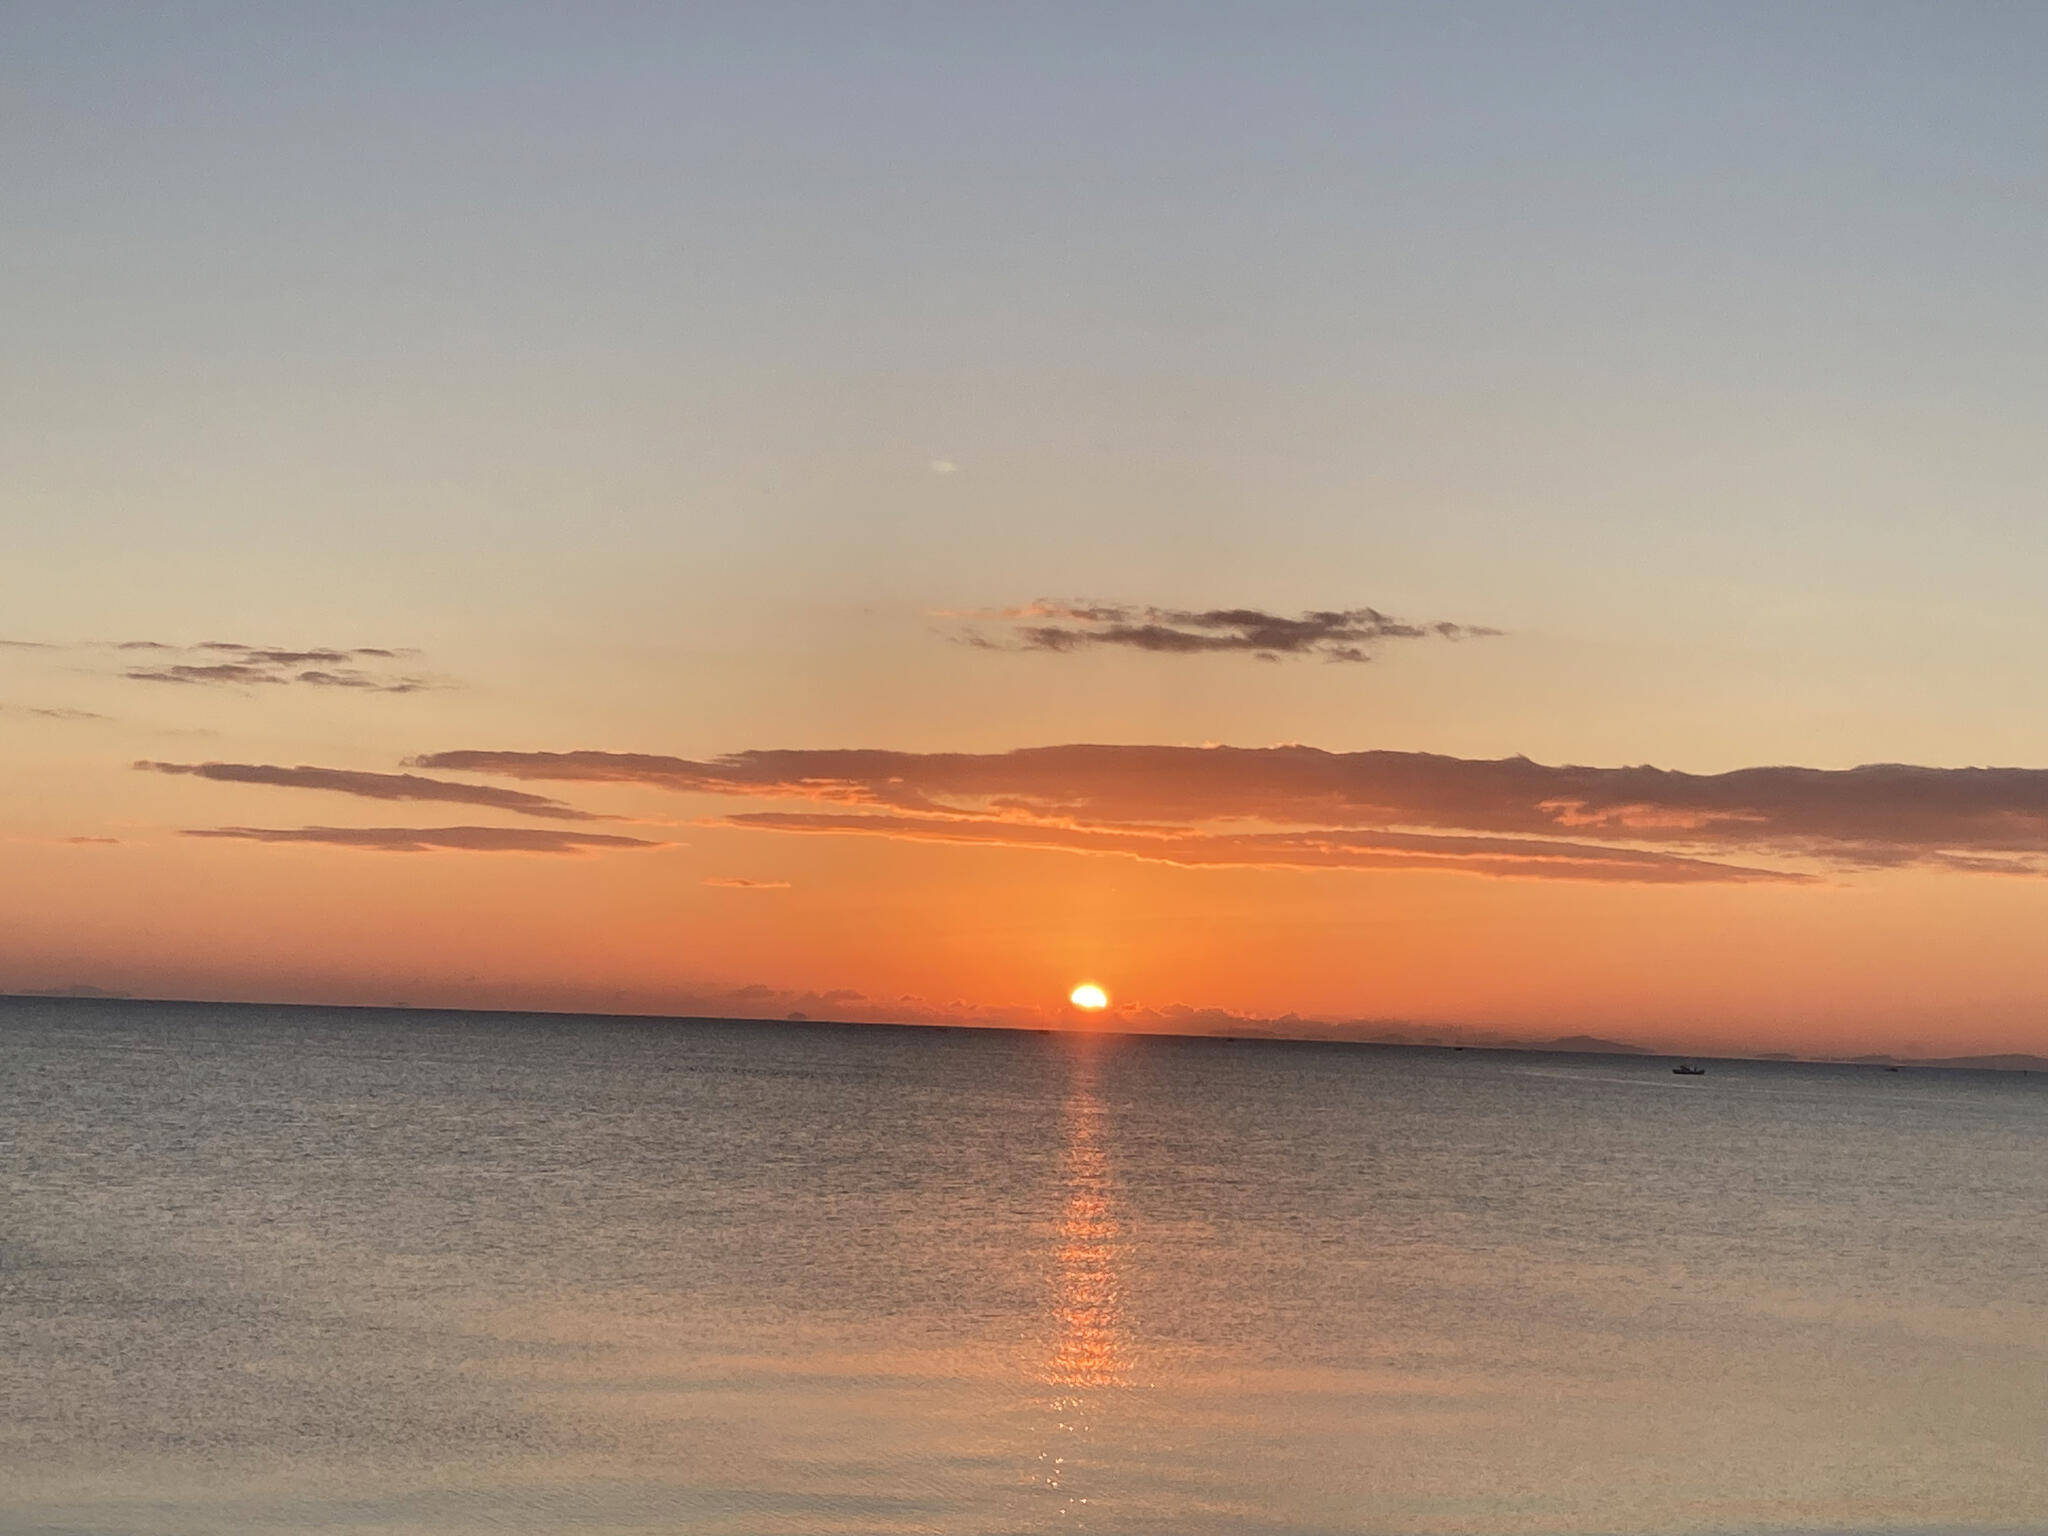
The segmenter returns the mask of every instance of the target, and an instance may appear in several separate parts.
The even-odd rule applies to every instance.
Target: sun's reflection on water
[[[1043,1368],[1056,1432],[1053,1449],[1045,1454],[1044,1484],[1060,1497],[1062,1516],[1082,1517],[1091,1501],[1074,1482],[1106,1397],[1130,1386],[1130,1342],[1124,1314],[1124,1291],[1120,1262],[1125,1248],[1112,1169],[1106,1148],[1107,1116],[1097,1083],[1099,1066],[1094,1048],[1077,1047],[1063,1118],[1065,1203],[1057,1233],[1050,1279],[1052,1351]]]

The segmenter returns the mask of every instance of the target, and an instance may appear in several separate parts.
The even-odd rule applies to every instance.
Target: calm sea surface
[[[800,1025],[18,1001],[0,1003],[0,1529],[10,1532],[222,1532],[1141,1533],[1982,1531],[2048,1529],[2048,1078],[1718,1062],[1699,1080],[1643,1059]]]

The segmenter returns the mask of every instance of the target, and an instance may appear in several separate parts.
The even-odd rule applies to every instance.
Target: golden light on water
[[[1103,988],[1093,983],[1083,983],[1074,987],[1069,996],[1070,1002],[1077,1008],[1088,1011],[1095,1011],[1105,1008],[1110,1000]]]
[[[1091,1055],[1077,1054],[1065,1109],[1064,1208],[1054,1235],[1050,1291],[1051,1352],[1043,1368],[1056,1435],[1040,1457],[1042,1485],[1059,1499],[1059,1515],[1071,1521],[1104,1485],[1115,1486],[1114,1464],[1095,1443],[1100,1415],[1112,1411],[1115,1397],[1131,1384],[1122,1272],[1125,1237],[1116,1209],[1116,1188],[1107,1143],[1106,1107],[1095,1086],[1096,1063]]]
[[[1122,1275],[1123,1232],[1116,1208],[1116,1191],[1107,1146],[1107,1110],[1095,1087],[1095,1064],[1085,1059],[1078,1063],[1065,1108],[1065,1204],[1054,1249],[1053,1314],[1057,1342],[1047,1375],[1053,1384],[1067,1390],[1056,1406],[1077,1411],[1083,1406],[1076,1391],[1127,1385]]]

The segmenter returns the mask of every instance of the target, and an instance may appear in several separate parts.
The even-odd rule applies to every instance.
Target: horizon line
[[[2048,1069],[2048,1058],[2021,1051],[1945,1057],[1907,1057],[1876,1053],[1851,1057],[1798,1055],[1793,1053],[1727,1054],[1664,1051],[1588,1034],[1563,1035],[1540,1041],[1419,1041],[1331,1035],[1124,1029],[951,1020],[870,1020],[825,1018],[800,1013],[771,1016],[430,1005],[403,1003],[338,1003],[118,995],[57,990],[41,992],[0,992],[0,1004],[23,1003],[289,1009],[449,1015],[480,1014],[518,1019],[576,1019],[665,1023],[722,1023],[952,1031],[969,1030],[1088,1039],[1212,1041],[1229,1044],[1338,1046],[1356,1048],[1561,1055],[1653,1061],[1704,1061],[1757,1064],[1892,1067],[2027,1074]]]

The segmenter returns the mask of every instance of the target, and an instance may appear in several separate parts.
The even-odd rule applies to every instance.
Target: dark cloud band
[[[1729,883],[1801,883],[1812,877],[1691,858],[1665,852],[1529,839],[1348,832],[1208,833],[1078,827],[994,819],[931,816],[780,813],[742,813],[724,819],[728,825],[791,833],[883,836],[907,840],[992,845],[1120,855],[1183,866],[1431,871],[1513,877],[1666,884]]]
[[[185,837],[262,842],[315,844],[383,852],[418,853],[445,851],[566,854],[663,846],[648,840],[624,836],[569,832],[550,829],[459,826],[433,828],[343,828],[312,826],[293,828],[224,827],[184,830]]]
[[[383,647],[334,648],[330,647],[294,648],[249,645],[237,642],[209,641],[185,648],[154,641],[120,642],[114,649],[167,658],[128,668],[121,674],[130,680],[178,685],[232,687],[289,685],[393,694],[415,693],[438,685],[423,675],[394,672],[389,664],[415,653]],[[191,660],[167,659],[182,654]]]
[[[418,775],[335,769],[302,765],[295,767],[214,762],[183,764],[143,760],[132,765],[139,770],[190,776],[221,782],[334,792],[381,801],[450,803],[489,808],[548,819],[582,821],[619,819],[583,811],[551,798],[524,791],[435,779]]]
[[[974,629],[961,638],[980,647],[1064,653],[1108,647],[1172,655],[1240,653],[1266,660],[1315,655],[1329,661],[1359,663],[1372,660],[1375,648],[1389,641],[1435,638],[1455,640],[1499,635],[1497,629],[1442,621],[1418,623],[1398,619],[1373,608],[1311,611],[1290,617],[1250,608],[1195,610],[1044,600],[989,616],[1009,627],[1007,640],[994,640]]]
[[[704,762],[650,754],[461,751],[433,754],[411,765],[546,781],[638,784],[682,792],[809,801],[1002,827],[1008,839],[1077,844],[1106,835],[1326,838],[1337,833],[1420,834],[1563,842],[1590,853],[1633,847],[1724,867],[1728,879],[1759,879],[1770,872],[1719,863],[1731,855],[1792,859],[1842,869],[1918,866],[1990,873],[2036,873],[2048,862],[2048,769],[1934,768],[1885,763],[1841,770],[1776,765],[1708,775],[1645,767],[1546,765],[1523,758],[1476,760],[1403,752],[1332,753],[1305,746],[1263,748],[1064,745],[993,754],[923,754],[870,750],[749,751]],[[1520,858],[1514,873],[1544,874],[1546,856],[1528,847],[1486,851],[1484,859]],[[895,835],[964,840],[970,835],[922,824],[897,828]]]

